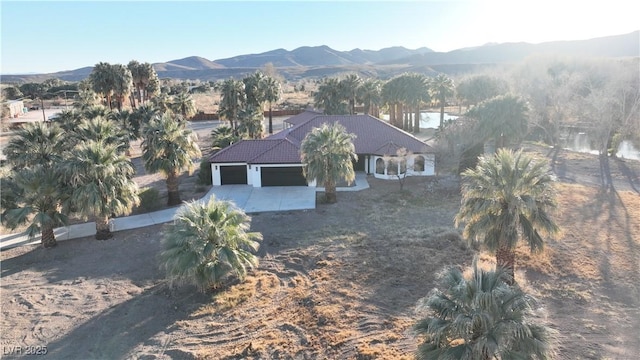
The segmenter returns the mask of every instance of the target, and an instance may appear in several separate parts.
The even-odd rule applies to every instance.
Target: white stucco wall
[[[430,176],[435,175],[435,154],[413,154],[408,157],[405,176]],[[370,169],[375,178],[392,180],[393,179],[397,179],[397,175],[392,175],[388,174],[389,166],[388,160],[381,156],[371,156],[369,163]],[[421,156],[424,158],[424,171],[414,171],[415,159]],[[383,175],[376,172],[376,163],[379,158],[384,162],[385,166]],[[397,173],[400,173],[400,162],[396,160]],[[388,158],[396,158],[395,156]]]

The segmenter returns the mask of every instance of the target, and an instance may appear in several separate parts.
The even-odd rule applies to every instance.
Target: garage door
[[[302,173],[302,167],[261,167],[261,180],[262,186],[306,186],[307,184],[306,180]]]
[[[220,166],[221,178],[221,185],[239,184],[247,184],[247,167],[244,165],[239,165],[237,166]]]

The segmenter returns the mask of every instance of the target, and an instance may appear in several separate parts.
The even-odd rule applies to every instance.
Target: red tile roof
[[[294,126],[299,125],[310,120],[315,117],[323,114],[322,112],[308,109],[303,112],[297,115],[291,117],[283,121],[285,122],[294,125]]]
[[[356,138],[353,141],[357,154],[391,155],[395,155],[395,150],[391,153],[382,152],[382,147],[386,144],[393,143],[399,147],[403,147],[414,153],[428,153],[433,152],[432,148],[412,135],[385,122],[369,115],[336,115],[332,116],[324,115],[319,115],[304,123],[290,129],[286,138],[293,138],[300,141],[315,127],[319,127],[324,123],[332,123],[337,122],[344,126],[347,132],[355,134]]]
[[[338,115],[332,116],[324,115],[311,111],[307,111],[293,117],[296,124],[292,128],[283,130],[265,139],[259,140],[244,140],[234,144],[212,155],[208,160],[213,163],[221,163],[240,162],[252,164],[300,163],[300,144],[306,135],[315,127],[319,127],[323,124],[337,122],[344,126],[347,132],[355,134],[354,145],[357,154],[390,155],[395,155],[397,150],[403,147],[414,153],[432,153],[433,149],[412,135],[385,122],[369,115]]]

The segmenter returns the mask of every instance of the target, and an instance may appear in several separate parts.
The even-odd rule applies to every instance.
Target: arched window
[[[390,159],[389,160],[387,166],[387,174],[390,175],[397,175],[398,171],[398,163],[396,159],[392,158]]]
[[[413,171],[416,172],[424,172],[425,168],[425,159],[424,157],[419,155],[415,157],[414,162]]]
[[[376,161],[376,174],[384,174],[385,166],[384,160],[381,158],[377,158]]]

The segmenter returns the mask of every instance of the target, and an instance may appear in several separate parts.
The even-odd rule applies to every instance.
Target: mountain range
[[[426,47],[413,50],[402,47],[391,47],[375,51],[356,49],[348,51],[339,51],[326,46],[303,46],[290,51],[283,49],[278,49],[262,53],[242,55],[213,61],[197,56],[153,64],[160,78],[215,80],[231,77],[240,78],[268,64],[272,64],[282,76],[289,80],[294,80],[299,78],[332,76],[343,72],[357,72],[362,75],[383,78],[390,77],[402,72],[413,71],[431,75],[441,72],[451,74],[473,71],[478,68],[519,62],[528,57],[536,55],[554,55],[600,57],[640,57],[640,30],[631,33],[585,40],[547,42],[538,44],[523,43],[492,43],[476,47],[464,48],[446,52],[436,52]],[[35,82],[54,77],[62,80],[77,81],[84,79],[92,72],[92,66],[73,70],[46,74],[2,75],[3,82]]]

